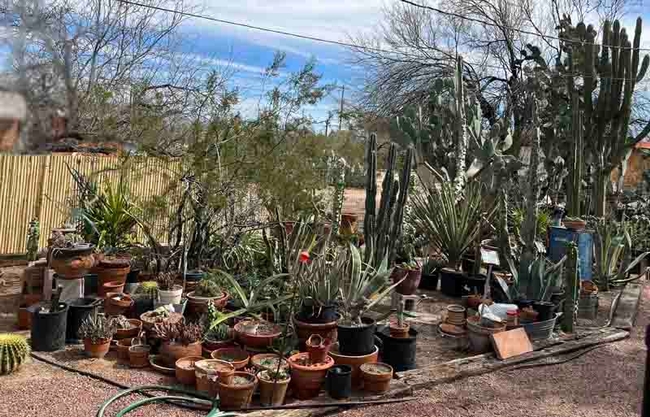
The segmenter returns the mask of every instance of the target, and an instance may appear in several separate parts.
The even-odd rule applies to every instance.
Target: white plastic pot
[[[183,288],[180,286],[175,286],[173,290],[165,290],[159,289],[159,293],[160,303],[164,305],[173,304],[180,304],[182,296]]]

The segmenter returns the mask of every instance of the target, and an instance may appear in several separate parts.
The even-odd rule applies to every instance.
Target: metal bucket
[[[482,326],[478,324],[479,320],[478,316],[467,318],[467,327],[470,346],[471,350],[475,353],[484,353],[489,352],[492,348],[490,339],[490,335],[501,332],[506,330],[506,326],[505,323],[497,327],[491,328]]]
[[[554,318],[546,321],[530,323],[526,323],[522,324],[531,341],[541,340],[545,340],[549,339],[552,335],[557,319],[561,315],[560,313],[556,313]]]

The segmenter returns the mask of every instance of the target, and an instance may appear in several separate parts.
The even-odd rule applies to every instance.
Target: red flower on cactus
[[[299,256],[299,261],[304,264],[304,263],[308,263],[310,261],[310,257],[309,252],[305,251],[302,251]]]

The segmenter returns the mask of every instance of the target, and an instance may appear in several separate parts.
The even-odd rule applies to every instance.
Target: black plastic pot
[[[554,313],[556,306],[552,302],[548,301],[534,301],[533,304],[533,308],[538,314],[538,321],[546,321],[550,320],[554,317]]]
[[[339,324],[337,325],[339,348],[339,352],[344,355],[351,356],[358,356],[367,355],[374,352],[376,339],[375,337],[376,323],[372,318],[362,317],[362,325],[358,326],[350,326]]]
[[[185,276],[186,281],[191,282],[197,282],[203,279],[205,275],[205,272],[199,271],[188,271]]]
[[[150,311],[154,309],[154,300],[149,297],[134,297],[134,301],[133,305],[131,309],[131,317],[138,319],[144,312]]]
[[[98,306],[102,299],[87,297],[85,298],[80,298],[72,300],[68,302],[69,308],[68,307],[66,330],[66,343],[79,343],[78,332],[80,327],[83,322]]]
[[[66,329],[68,308],[67,303],[59,303],[59,310],[53,313],[45,312],[40,312],[40,307],[48,307],[50,303],[42,303],[34,306],[31,325],[31,342],[33,351],[41,351],[48,352],[60,350],[65,348]]]
[[[487,278],[486,276],[482,274],[475,275],[466,277],[465,282],[469,290],[469,294],[483,294],[484,292],[485,282]]]
[[[330,397],[336,399],[346,399],[351,396],[352,384],[352,368],[348,365],[336,365],[328,370],[327,377],[327,390]]]
[[[99,293],[98,292],[98,275],[96,274],[86,274],[84,277],[84,296],[88,296]]]
[[[330,323],[338,319],[337,309],[337,305],[331,305],[319,307],[307,304],[303,304],[300,312],[298,316],[298,320],[312,324],[323,323]]]
[[[381,361],[392,366],[395,372],[400,372],[416,368],[416,343],[418,331],[410,327],[409,333],[409,337],[405,338],[394,338],[390,336],[389,329],[385,326],[377,333],[382,342],[380,347]]]
[[[458,271],[448,268],[444,268],[440,271],[441,291],[442,293],[447,296],[460,298],[464,294],[465,276],[462,272]]]
[[[533,301],[534,300],[521,299],[520,300],[516,300],[515,303],[518,307],[520,311],[521,310],[525,308],[532,307]]]
[[[434,291],[438,289],[439,276],[439,272],[435,271],[432,275],[427,275],[423,274],[420,281],[419,289],[430,290]]]
[[[141,271],[138,269],[131,269],[128,273],[126,277],[126,283],[138,283],[138,278],[140,274]]]

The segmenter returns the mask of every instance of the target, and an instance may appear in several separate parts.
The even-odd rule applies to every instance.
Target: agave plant
[[[481,197],[479,185],[472,183],[467,185],[460,195],[456,193],[451,183],[441,183],[439,188],[433,188],[423,195],[414,195],[412,201],[412,221],[418,231],[426,236],[431,244],[440,249],[447,259],[450,267],[460,271],[462,258],[467,251],[476,241],[481,229],[481,221],[484,215],[481,203]]]

